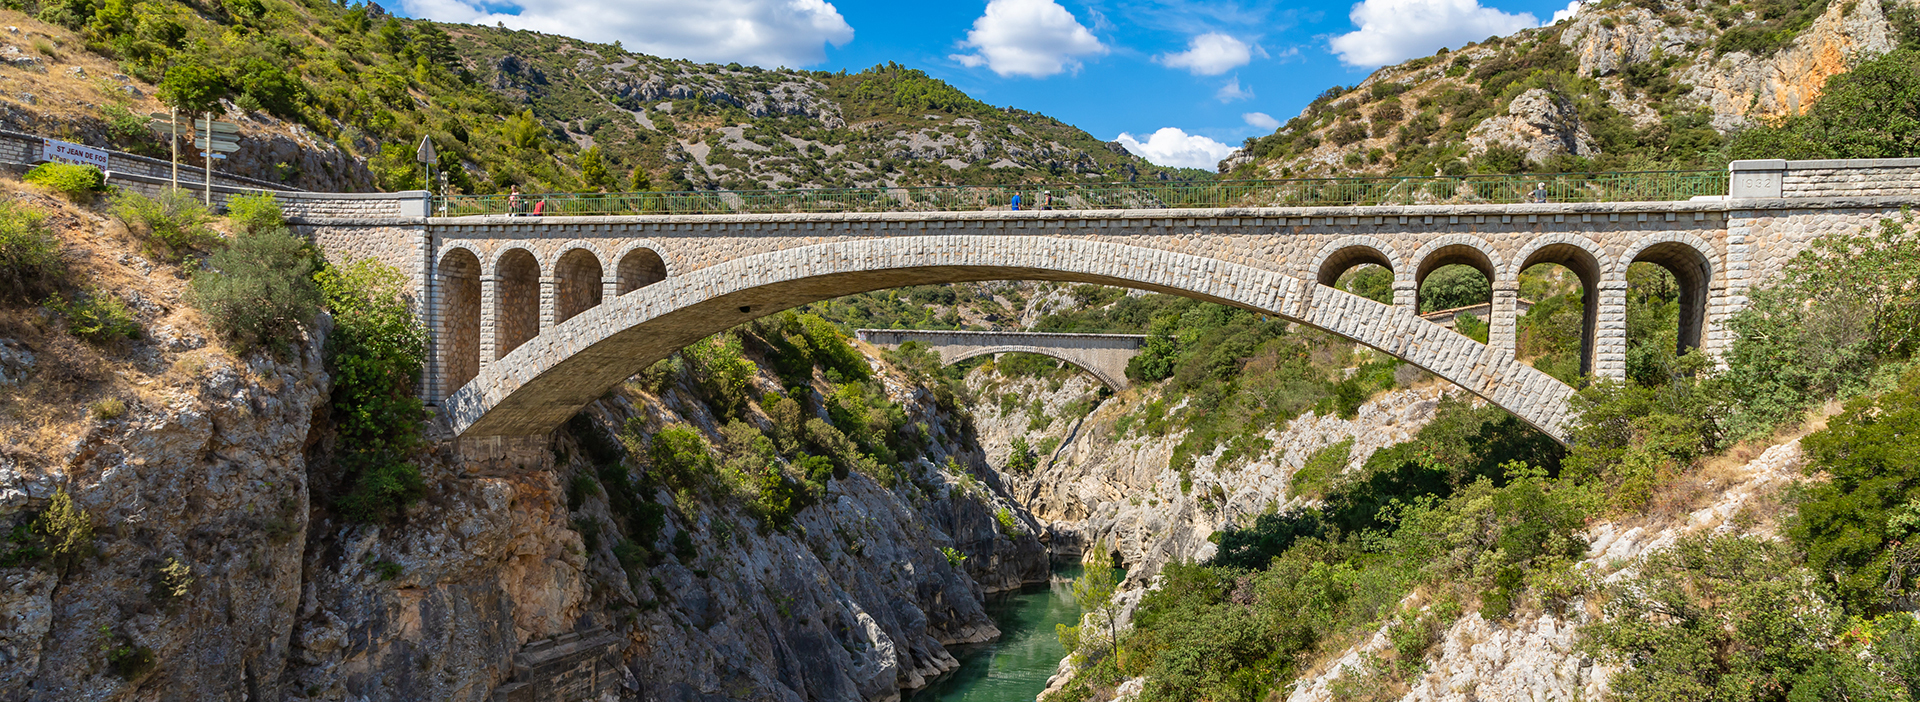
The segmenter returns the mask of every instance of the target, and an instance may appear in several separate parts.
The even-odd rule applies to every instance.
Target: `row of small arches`
[[[602,254],[584,245],[563,247],[562,251],[544,266],[535,254],[521,246],[502,249],[485,268],[478,253],[466,247],[451,247],[441,255],[437,269],[443,334],[440,338],[445,391],[452,391],[478,376],[483,356],[499,360],[546,329],[555,326],[601,304],[609,296],[624,295],[666,279],[669,273],[665,260],[654,249],[636,245],[623,253],[610,271],[602,262]],[[492,287],[492,339],[485,338],[484,317],[488,282]],[[543,320],[543,283],[551,282],[551,309]]]
[[[1494,289],[1517,285],[1520,274],[1538,265],[1551,264],[1565,268],[1580,280],[1584,302],[1581,371],[1592,372],[1602,284],[1625,287],[1628,267],[1638,263],[1655,264],[1672,275],[1679,291],[1679,321],[1677,353],[1702,345],[1710,289],[1719,268],[1710,246],[1690,235],[1675,234],[1646,239],[1617,257],[1607,255],[1599,246],[1579,235],[1555,235],[1533,242],[1511,261],[1503,261],[1494,248],[1474,237],[1463,235],[1442,237],[1427,243],[1412,257],[1416,263],[1410,267],[1388,245],[1370,237],[1351,237],[1330,243],[1316,257],[1309,272],[1319,284],[1334,287],[1347,272],[1366,265],[1377,265],[1393,273],[1397,298],[1401,289],[1412,293],[1412,299],[1395,299],[1396,303],[1411,304],[1424,312],[1421,295],[1429,276],[1447,266],[1462,265],[1478,270]]]

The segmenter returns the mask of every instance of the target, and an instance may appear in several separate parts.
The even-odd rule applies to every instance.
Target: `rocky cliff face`
[[[1034,520],[1002,496],[990,472],[971,477],[981,458],[962,419],[942,413],[923,389],[894,374],[885,379],[891,395],[939,437],[892,488],[856,472],[832,482],[817,503],[799,511],[789,531],[765,529],[738,504],[689,500],[663,491],[653,497],[669,506],[659,540],[675,553],[641,568],[617,556],[606,496],[568,494],[576,476],[593,469],[574,435],[478,451],[441,437],[419,461],[429,494],[398,523],[380,527],[345,523],[327,510],[328,381],[315,338],[283,361],[262,353],[237,360],[209,348],[117,418],[100,420],[46,461],[22,460],[16,451],[0,466],[0,519],[21,523],[62,489],[92,518],[96,554],[61,570],[42,565],[0,568],[0,699],[442,699],[446,700],[529,699],[889,699],[958,664],[946,646],[988,640],[999,633],[982,609],[982,592],[1045,579],[1049,563]],[[714,430],[713,413],[681,387],[657,395],[627,390],[589,409],[601,426],[683,424]],[[605,654],[567,659],[568,671],[529,664],[529,651],[570,650],[584,634]],[[586,696],[560,693],[563,684],[591,679]],[[1007,510],[1020,528],[1001,527],[999,511]]]
[[[1096,542],[1106,542],[1127,568],[1127,588],[1146,587],[1166,562],[1207,560],[1216,552],[1213,533],[1249,523],[1262,512],[1302,502],[1288,488],[1292,475],[1318,450],[1351,439],[1350,467],[1357,467],[1376,449],[1408,440],[1432,417],[1443,389],[1433,384],[1392,391],[1362,405],[1353,420],[1307,413],[1264,435],[1272,447],[1261,454],[1229,462],[1222,461],[1224,446],[1200,458],[1185,478],[1169,464],[1182,434],[1155,437],[1114,430],[1121,417],[1158,398],[1159,388],[1147,387],[1109,397],[1083,418],[1062,416],[1073,403],[1098,401],[1099,385],[1088,375],[1078,374],[1058,383],[1043,379],[999,377],[989,370],[977,370],[967,378],[971,389],[985,397],[975,415],[989,464],[1004,467],[1015,437],[1043,449],[1058,439],[1055,449],[1041,452],[1032,473],[1001,473],[1010,494],[1053,532],[1055,553],[1066,556]],[[1022,399],[1010,413],[988,405],[1002,392]],[[1052,420],[1037,430],[1032,411],[1035,400]]]

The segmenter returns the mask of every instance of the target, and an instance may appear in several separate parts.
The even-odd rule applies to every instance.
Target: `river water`
[[[961,667],[905,698],[909,702],[1032,702],[1043,689],[1066,653],[1057,638],[1056,624],[1076,625],[1082,612],[1071,596],[1070,579],[1078,576],[1080,568],[1077,564],[1056,569],[1052,584],[1029,585],[1017,591],[989,596],[984,609],[1001,630],[1003,636],[989,643],[953,647],[951,651],[961,661]]]

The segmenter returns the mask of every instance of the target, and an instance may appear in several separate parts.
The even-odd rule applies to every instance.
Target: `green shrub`
[[[0,202],[0,300],[19,302],[40,299],[50,292],[62,274],[64,267],[60,255],[60,241],[45,223],[45,216],[40,212],[24,209],[15,202]]]
[[[237,196],[227,199],[228,220],[235,225],[237,231],[253,233],[267,231],[284,226],[285,221],[279,201],[271,192],[254,195]]]
[[[1805,552],[1808,565],[1831,576],[1838,597],[1850,611],[1861,614],[1876,613],[1910,599],[1916,591],[1916,577],[1920,575],[1920,507],[1920,448],[1911,440],[1920,430],[1920,370],[1908,372],[1898,388],[1877,398],[1861,398],[1849,403],[1844,413],[1802,442],[1809,458],[1805,470],[1810,475],[1826,474],[1830,479],[1809,485],[1798,509],[1786,532]]]
[[[160,258],[177,259],[187,251],[205,248],[218,241],[217,235],[206,225],[210,217],[206,209],[189,193],[183,190],[167,190],[152,198],[130,190],[121,190],[113,196],[109,210],[132,231],[149,239],[150,254]]]
[[[1005,470],[1016,475],[1023,475],[1031,472],[1037,465],[1037,459],[1025,435],[1016,437],[1012,440]]]
[[[745,358],[739,337],[731,333],[723,333],[691,345],[682,351],[682,355],[687,359],[695,385],[705,400],[724,418],[737,417],[746,409],[747,397],[746,391],[758,368]]]
[[[85,556],[93,552],[93,529],[90,515],[74,505],[71,497],[65,489],[57,489],[44,509],[32,521],[30,529],[41,551],[54,567],[63,572],[75,565]]]
[[[1634,577],[1615,586],[1604,617],[1582,630],[1582,645],[1602,661],[1623,666],[1611,681],[1612,697],[1622,700],[1763,700],[1906,699],[1904,686],[1874,668],[1893,647],[1876,645],[1872,657],[1847,644],[1851,624],[1827,596],[1817,574],[1796,564],[1786,546],[1766,539],[1729,535],[1684,537],[1671,548],[1648,556]],[[1895,615],[1911,623],[1911,615]]]
[[[264,232],[239,234],[227,247],[212,254],[192,279],[193,299],[215,331],[241,352],[261,347],[280,350],[295,341],[304,323],[318,311],[321,294],[313,279],[314,260],[306,244],[282,228]]]
[[[951,547],[941,547],[940,551],[952,569],[960,570],[969,556]]]
[[[1347,468],[1355,439],[1350,438],[1325,447],[1311,454],[1299,470],[1293,474],[1289,487],[1289,494],[1316,500],[1326,495]]]
[[[104,291],[94,290],[71,302],[57,297],[48,300],[47,306],[68,319],[70,333],[87,341],[98,344],[106,343],[118,339],[137,339],[141,333],[141,328],[125,304],[119,298]]]
[[[333,380],[332,411],[340,439],[334,460],[342,467],[348,491],[334,502],[351,520],[379,523],[398,515],[425,493],[424,483],[409,458],[421,443],[421,423],[427,415],[414,391],[426,359],[427,335],[411,314],[404,297],[406,278],[400,271],[371,259],[361,259],[345,266],[328,266],[310,278],[334,316],[335,324],[324,351]],[[277,228],[262,234],[246,233],[240,237],[286,236]]]
[[[95,195],[107,190],[104,174],[94,166],[48,162],[33,167],[22,177],[24,181],[44,186],[61,193],[76,203],[90,203]]]
[[[104,647],[109,669],[115,675],[129,682],[141,680],[156,667],[156,657],[152,650],[144,646],[135,646],[129,643],[121,643],[117,645],[111,644]]]
[[[1009,509],[1005,507],[1000,507],[995,514],[995,519],[1000,528],[1002,533],[1010,537],[1025,533],[1024,532]]]
[[[1920,293],[1909,282],[1920,278],[1920,224],[1907,217],[1883,220],[1871,231],[1822,237],[1786,264],[1772,286],[1753,292],[1751,305],[1731,319],[1729,325],[1737,335],[1727,355],[1726,387],[1741,401],[1742,409],[1732,429],[1736,437],[1762,431],[1797,417],[1805,408],[1837,396],[1844,397],[1864,390],[1876,363],[1911,356],[1920,333]]]
[[[188,594],[194,581],[191,568],[188,564],[175,557],[169,557],[159,565],[154,574],[151,595],[153,599],[165,603],[174,601]]]

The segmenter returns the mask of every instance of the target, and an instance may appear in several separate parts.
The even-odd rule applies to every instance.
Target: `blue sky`
[[[1191,0],[965,0],[958,2],[901,2],[897,0],[401,0],[398,11],[409,16],[531,29],[606,42],[619,40],[630,50],[692,60],[855,71],[889,60],[925,71],[986,102],[1044,113],[1121,143],[1156,163],[1207,168],[1245,138],[1270,133],[1330,85],[1354,85],[1378,66],[1545,23],[1574,11],[1569,0],[1249,0],[1210,3]]]

